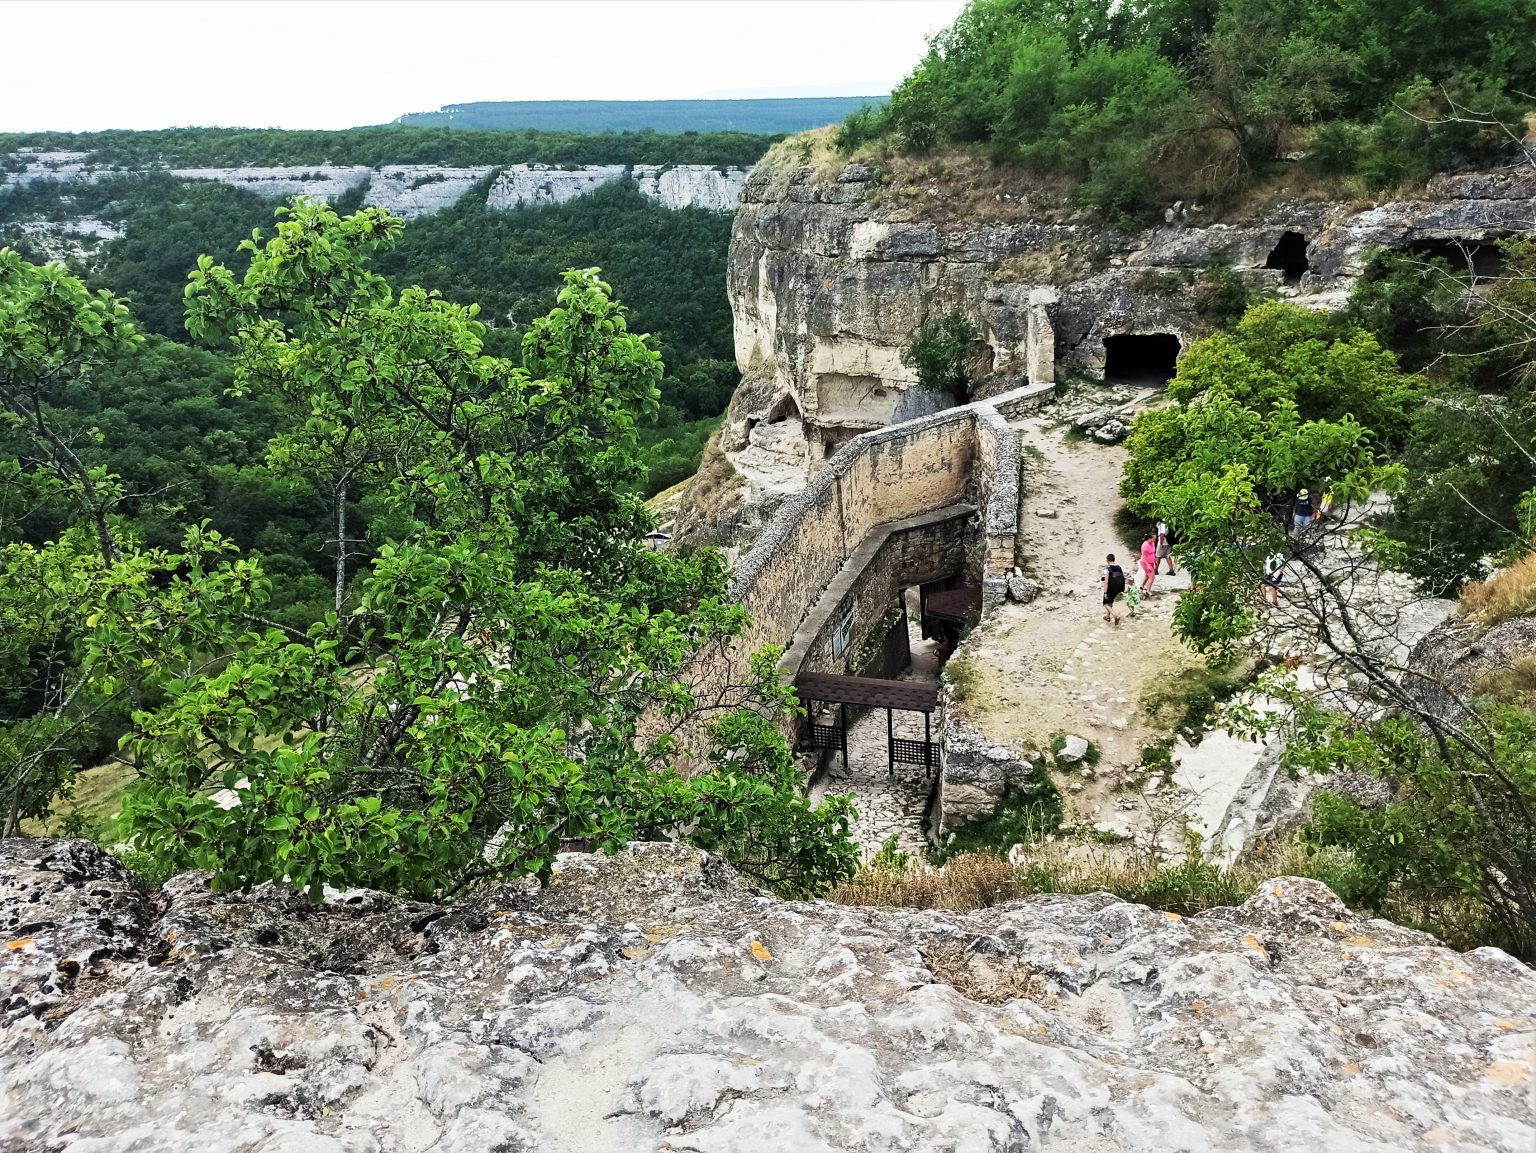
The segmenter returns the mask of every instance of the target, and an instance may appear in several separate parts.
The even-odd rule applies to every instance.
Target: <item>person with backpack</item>
[[[1106,556],[1106,563],[1103,573],[1103,615],[1105,621],[1110,621],[1117,626],[1120,622],[1120,616],[1114,609],[1115,600],[1124,592],[1126,586],[1125,575],[1122,569],[1116,562],[1115,554],[1111,553]]]
[[[1167,522],[1159,520],[1156,526],[1156,562],[1155,571],[1160,570],[1162,563],[1166,558],[1169,567],[1168,572],[1169,576],[1177,575],[1173,559],[1171,555],[1171,534]]]
[[[1264,575],[1261,580],[1261,588],[1264,599],[1272,607],[1279,607],[1279,586],[1285,571],[1287,560],[1281,552],[1272,553],[1266,560]]]
[[[1292,517],[1293,523],[1293,529],[1296,535],[1300,535],[1313,525],[1315,514],[1315,507],[1312,498],[1307,489],[1303,488],[1298,491],[1294,504]]]

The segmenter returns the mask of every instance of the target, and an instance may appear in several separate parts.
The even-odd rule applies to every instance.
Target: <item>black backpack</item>
[[[1117,595],[1123,592],[1125,587],[1125,577],[1122,569],[1117,563],[1107,566],[1108,583],[1107,590],[1110,595]]]

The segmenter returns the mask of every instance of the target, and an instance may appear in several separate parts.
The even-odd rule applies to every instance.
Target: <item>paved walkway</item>
[[[919,766],[896,765],[894,777],[888,773],[886,711],[874,708],[851,725],[848,738],[848,767],[845,772],[839,757],[811,792],[813,802],[831,794],[854,793],[857,817],[851,834],[865,860],[872,858],[893,834],[900,850],[921,857],[927,850],[922,823],[933,782]],[[913,641],[912,666],[899,680],[937,682],[939,664],[934,641]],[[924,734],[923,715],[911,712],[893,713],[895,736],[921,740]],[[938,736],[935,717],[934,738]]]

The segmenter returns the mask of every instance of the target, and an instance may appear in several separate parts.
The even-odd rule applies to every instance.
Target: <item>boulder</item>
[[[1039,582],[1015,569],[1006,579],[1008,599],[1016,603],[1025,604],[1032,602],[1038,595],[1042,587]]]
[[[1108,444],[1115,444],[1123,440],[1130,430],[1126,423],[1118,419],[1112,419],[1101,425],[1093,431],[1092,436],[1097,441]]]
[[[1089,742],[1085,739],[1074,735],[1065,736],[1064,746],[1055,753],[1055,760],[1060,765],[1073,765],[1079,763],[1087,756],[1089,749]]]
[[[1106,408],[1096,408],[1083,413],[1075,417],[1072,421],[1072,427],[1079,432],[1091,432],[1110,422],[1113,418],[1113,412]]]

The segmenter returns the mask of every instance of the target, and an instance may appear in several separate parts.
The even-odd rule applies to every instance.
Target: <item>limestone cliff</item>
[[[357,186],[365,186],[364,203],[387,208],[406,219],[436,212],[451,205],[495,170],[490,166],[454,167],[420,164],[402,164],[377,167],[332,165],[169,169],[170,174],[186,180],[217,181],[275,199],[298,194],[331,201]],[[503,166],[486,199],[491,208],[509,208],[532,204],[561,203],[627,176],[634,179],[642,194],[668,208],[702,207],[717,211],[734,211],[746,173],[740,168],[695,164],[670,166],[609,164],[566,167],[536,164]],[[125,170],[92,163],[88,153],[23,151],[0,157],[0,191],[7,185],[25,186],[41,182],[67,184],[123,175]]]
[[[1278,878],[1244,905],[1183,919],[1104,896],[1040,897],[974,913],[900,911],[778,901],[751,890],[718,860],[676,845],[635,845],[616,856],[562,855],[550,886],[497,886],[445,909],[366,892],[335,893],[317,907],[272,889],[219,897],[194,873],[150,894],[92,845],[15,839],[1,844],[0,1147],[11,1153],[417,1153],[423,1151],[614,1153],[673,1149],[717,1153],[1022,1153],[1026,1150],[1458,1150],[1464,1153],[1526,1153],[1536,1141],[1529,1096],[1536,1081],[1536,975],[1494,948],[1457,955],[1422,934],[1354,916],[1316,881]]]
[[[749,175],[735,222],[728,271],[738,364],[744,376],[715,451],[719,455],[697,498],[685,498],[678,522],[683,538],[741,543],[772,505],[854,435],[953,403],[953,398],[923,395],[900,353],[923,318],[958,311],[974,322],[985,344],[979,355],[995,389],[1054,380],[1060,373],[1130,380],[1166,380],[1182,347],[1210,330],[1199,310],[1203,269],[1222,265],[1284,297],[1321,309],[1340,305],[1368,250],[1381,246],[1472,260],[1482,272],[1497,258],[1490,240],[1536,229],[1536,170],[1439,177],[1412,199],[1364,206],[1274,195],[1267,203],[1213,222],[1199,204],[1172,204],[1162,225],[1131,234],[1067,209],[1047,195],[1021,191],[982,165],[934,174],[941,165],[894,173],[855,163],[839,165],[813,137],[781,144]]]

